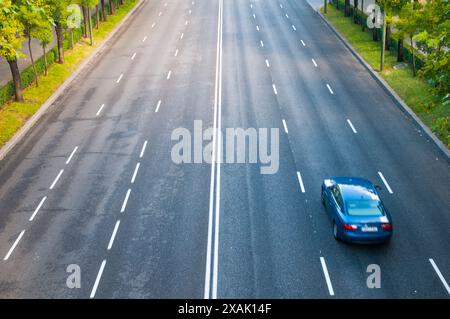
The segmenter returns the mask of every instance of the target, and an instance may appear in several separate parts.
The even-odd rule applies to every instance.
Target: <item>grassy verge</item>
[[[32,85],[24,90],[24,94],[25,102],[8,101],[0,110],[0,148],[4,145],[24,124],[39,108],[57,89],[78,67],[106,37],[113,29],[136,4],[139,0],[127,0],[125,4],[116,10],[115,15],[109,16],[107,21],[100,24],[99,30],[93,29],[94,37],[94,46],[89,46],[89,39],[83,39],[75,45],[73,49],[65,52],[65,64],[54,64],[50,66],[48,76],[39,76],[39,87]]]
[[[418,77],[414,77],[411,66],[397,70],[392,67],[398,64],[395,51],[386,51],[385,62],[385,69],[379,73],[383,78],[391,87],[421,119],[426,125],[430,127],[439,138],[450,148],[450,127],[448,119],[450,116],[450,108],[439,103],[430,90],[430,86],[422,79]],[[327,11],[326,18],[346,39],[361,56],[371,65],[374,70],[379,70],[380,62],[380,42],[373,41],[371,33],[361,31],[361,25],[354,24],[350,17],[344,17],[344,13],[335,9],[332,5],[327,5]],[[321,11],[323,14],[323,7]]]

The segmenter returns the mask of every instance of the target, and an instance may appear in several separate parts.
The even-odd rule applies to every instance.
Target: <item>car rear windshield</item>
[[[384,215],[384,211],[381,202],[373,200],[349,200],[346,202],[347,206],[347,211],[349,215],[356,216],[380,216]]]

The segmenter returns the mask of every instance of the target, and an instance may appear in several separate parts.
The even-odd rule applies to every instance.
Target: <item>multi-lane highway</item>
[[[450,294],[450,162],[403,113],[304,0],[147,0],[132,19],[30,132],[0,163],[0,297],[9,298],[420,298],[449,298]],[[333,240],[331,223],[320,203],[320,186],[323,179],[339,175],[363,176],[382,186],[381,196],[393,216],[395,232],[389,245],[373,246],[347,245]],[[203,128],[279,128],[279,171],[275,174],[261,174],[259,164],[197,163],[176,165],[171,157],[173,130],[182,127],[193,130],[195,120],[203,121]],[[366,284],[370,263],[381,267],[381,288],[369,289]],[[67,288],[68,266],[75,263],[81,270],[81,288]],[[214,134],[213,158],[222,158],[218,134]]]

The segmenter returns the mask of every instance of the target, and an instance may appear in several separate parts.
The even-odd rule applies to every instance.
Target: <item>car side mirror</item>
[[[379,185],[375,185],[376,190],[381,191],[382,189],[383,188]]]

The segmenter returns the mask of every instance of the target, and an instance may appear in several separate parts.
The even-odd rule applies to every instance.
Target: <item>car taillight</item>
[[[382,225],[381,223],[381,227],[385,230],[392,230],[392,225],[388,223],[383,223]]]
[[[349,231],[357,230],[358,227],[356,225],[348,224],[344,224],[343,227],[346,230],[351,230]]]

